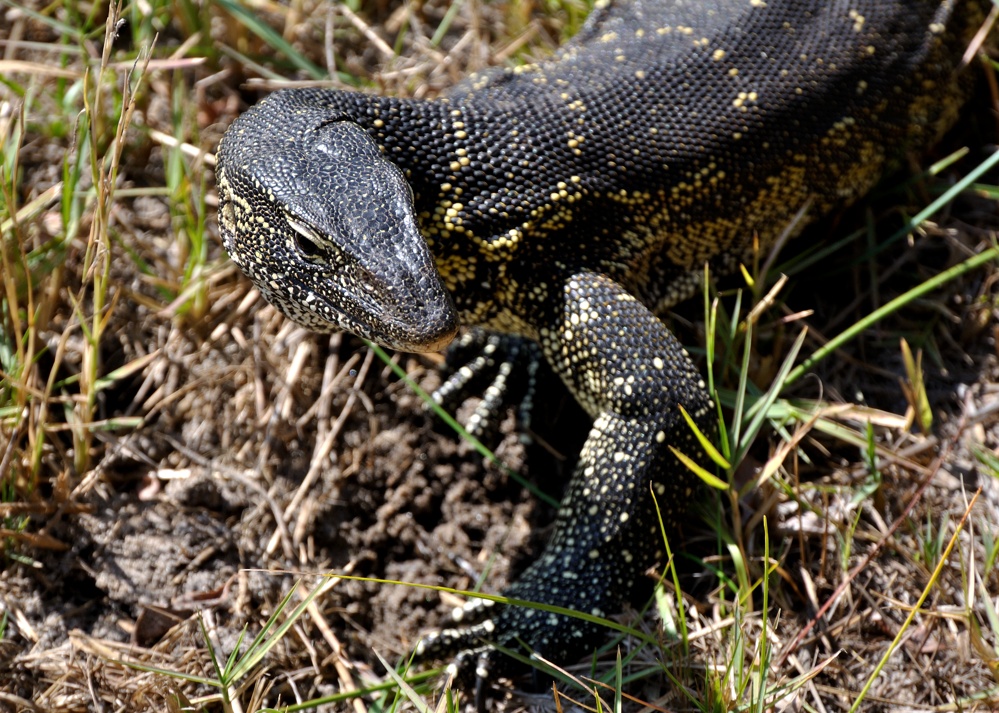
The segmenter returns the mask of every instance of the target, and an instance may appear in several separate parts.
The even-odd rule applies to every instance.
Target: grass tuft
[[[435,385],[432,360],[394,355],[382,370],[362,343],[305,335],[264,304],[221,253],[211,157],[224,128],[259,93],[280,86],[326,84],[429,97],[474,70],[543,55],[578,30],[592,6],[584,0],[396,4],[158,0],[85,3],[4,1],[0,46],[0,703],[43,710],[460,710],[469,703],[435,670],[409,671],[408,647],[452,606],[489,573],[511,578],[510,559],[535,541],[546,495],[523,497],[498,460],[531,471],[515,436],[474,464],[427,420],[404,381]],[[690,345],[704,342],[704,368],[718,413],[719,443],[702,444],[714,469],[705,526],[686,522],[684,543],[663,537],[669,560],[650,575],[656,593],[643,609],[605,623],[611,639],[589,662],[557,669],[531,659],[558,682],[528,703],[543,709],[732,711],[889,709],[990,710],[999,706],[999,504],[999,413],[995,400],[997,172],[994,77],[987,72],[981,93],[925,171],[890,179],[872,202],[771,255],[758,254],[730,282],[705,280],[703,313],[672,322]],[[357,572],[306,588],[279,573]]]

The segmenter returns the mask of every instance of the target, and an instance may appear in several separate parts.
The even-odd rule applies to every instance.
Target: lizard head
[[[279,91],[238,118],[224,136],[217,152],[220,232],[225,249],[271,303],[299,324],[317,331],[346,331],[402,351],[438,351],[452,340],[459,327],[458,314],[416,222],[411,189],[398,167],[384,158],[374,140],[360,126],[326,108],[286,100]]]

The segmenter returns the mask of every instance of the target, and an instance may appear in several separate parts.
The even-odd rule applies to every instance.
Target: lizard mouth
[[[456,315],[452,321],[431,320],[425,324],[414,324],[408,321],[380,316],[376,320],[368,321],[349,316],[350,325],[345,325],[346,330],[375,342],[382,346],[399,351],[419,353],[443,351],[455,337],[458,331],[459,325]]]
[[[407,305],[405,310],[392,309],[373,296],[341,293],[334,298],[312,291],[301,303],[307,308],[290,313],[280,302],[275,305],[297,322],[310,329],[326,331],[346,331],[390,349],[417,353],[442,351],[456,337],[460,324],[457,313],[449,295],[444,293],[444,299],[434,302],[419,300],[411,295],[398,303]]]

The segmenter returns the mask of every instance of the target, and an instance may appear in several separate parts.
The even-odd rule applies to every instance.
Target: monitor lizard
[[[751,251],[754,238],[766,249],[805,206],[808,221],[842,208],[864,194],[905,152],[927,146],[954,120],[969,87],[959,59],[989,7],[985,0],[599,0],[582,31],[548,60],[476,74],[434,101],[389,98],[351,91],[296,89],[275,92],[238,118],[222,139],[217,156],[220,231],[225,248],[268,300],[295,321],[316,331],[346,330],[400,351],[443,349],[466,324],[533,339],[593,421],[545,551],[504,594],[601,616],[615,613],[664,550],[653,495],[668,526],[676,523],[698,491],[698,479],[668,450],[670,445],[702,461],[701,450],[679,411],[682,406],[708,435],[717,413],[693,362],[657,315],[695,291],[705,263],[730,271]],[[506,670],[510,661],[488,645],[525,643],[547,659],[564,661],[590,650],[599,628],[575,618],[503,605],[478,612],[485,620],[429,636],[418,647],[424,656],[457,653],[456,668],[483,677]]]

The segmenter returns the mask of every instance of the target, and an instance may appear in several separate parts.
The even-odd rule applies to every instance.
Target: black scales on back
[[[747,255],[755,235],[766,248],[803,211],[799,227],[858,198],[906,151],[929,145],[955,118],[968,88],[968,72],[958,72],[961,55],[985,16],[988,0],[636,0],[598,4],[584,30],[549,61],[474,75],[439,100],[416,101],[321,89],[286,90],[272,95],[240,117],[225,135],[218,152],[219,216],[225,249],[272,303],[313,330],[345,329],[391,347],[419,351],[443,348],[462,323],[532,338],[595,421],[558,514],[554,535],[541,556],[505,594],[600,615],[612,614],[630,597],[644,571],[662,558],[662,541],[650,490],[655,492],[666,523],[673,526],[697,491],[696,480],[669,450],[671,445],[695,457],[701,450],[677,412],[681,404],[709,434],[715,413],[696,369],[655,313],[692,293],[705,261],[729,270]],[[598,629],[577,619],[516,607],[487,610],[484,622],[429,637],[420,645],[423,655],[458,653],[458,668],[467,672],[477,660],[480,676],[510,662],[483,642],[516,647],[521,640],[549,659],[566,660],[589,651]]]

